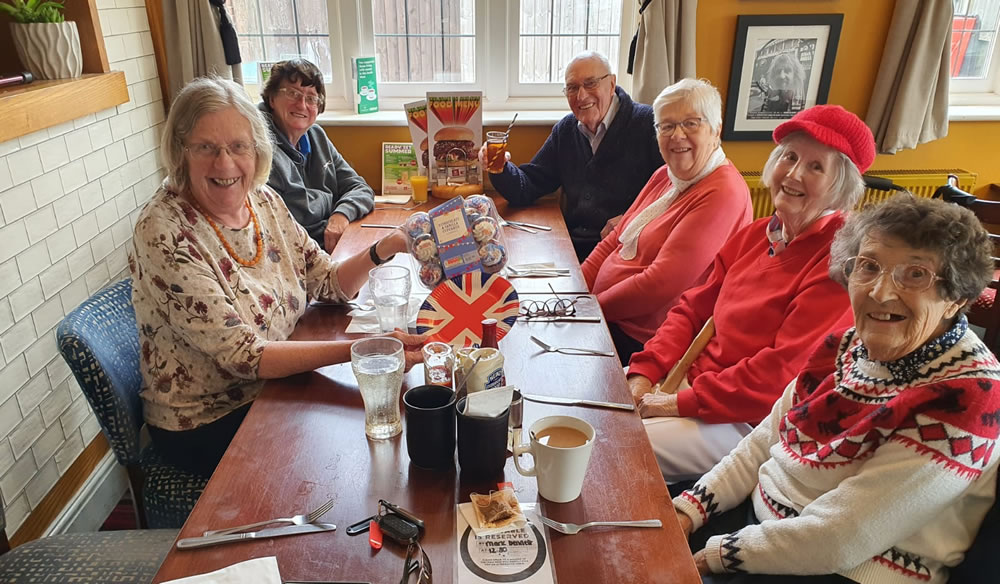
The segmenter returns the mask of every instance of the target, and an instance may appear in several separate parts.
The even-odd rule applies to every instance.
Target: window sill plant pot
[[[62,0],[0,0],[0,11],[8,14],[15,20],[10,25],[12,35],[17,53],[23,65],[39,79],[58,79],[80,77],[82,70],[82,57],[79,33],[75,22],[64,22]]]

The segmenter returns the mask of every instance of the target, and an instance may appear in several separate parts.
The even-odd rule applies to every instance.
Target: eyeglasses
[[[696,132],[700,127],[702,123],[706,119],[697,117],[686,119],[680,122],[661,122],[654,124],[654,127],[659,134],[669,136],[673,134],[676,128],[680,127],[685,134],[690,134]]]
[[[519,316],[530,318],[545,317],[571,316],[576,314],[575,305],[580,298],[587,298],[587,296],[579,296],[572,300],[564,298],[551,298],[543,301],[535,300],[521,300],[519,308]]]
[[[317,107],[323,103],[323,98],[318,95],[306,94],[296,89],[283,87],[276,90],[286,98],[294,102],[304,99],[307,105]]]
[[[408,584],[411,573],[416,572],[417,574],[416,584],[432,584],[432,567],[428,556],[418,542],[413,542],[408,545],[404,566],[404,572],[399,584]]]
[[[568,84],[563,87],[562,91],[564,95],[569,96],[577,94],[581,88],[581,87],[587,91],[591,91],[597,88],[601,81],[611,75],[611,72],[600,77],[595,77],[589,78],[583,81],[582,84]]]
[[[891,274],[891,278],[896,287],[902,290],[918,292],[926,290],[932,286],[935,281],[943,279],[930,269],[919,264],[898,264],[892,267],[891,271],[884,269],[876,260],[863,256],[856,256],[847,259],[843,265],[843,272],[848,279],[856,284],[863,285],[871,284],[887,272]]]
[[[254,144],[245,142],[234,142],[227,145],[219,145],[208,143],[195,143],[185,146],[185,149],[198,159],[215,160],[224,149],[232,158],[246,158],[254,155],[256,150]]]

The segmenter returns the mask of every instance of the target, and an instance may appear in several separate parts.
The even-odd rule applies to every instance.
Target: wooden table
[[[488,493],[500,480],[514,483],[520,502],[539,502],[542,513],[557,520],[580,523],[604,519],[662,519],[663,529],[593,529],[571,537],[548,531],[557,581],[565,583],[700,582],[639,417],[633,412],[524,402],[524,428],[545,415],[562,414],[583,418],[594,426],[598,434],[581,497],[567,504],[550,503],[537,496],[535,480],[518,475],[509,457],[503,476],[478,481],[460,480],[458,469],[445,472],[424,471],[409,464],[404,435],[380,442],[365,438],[363,405],[349,363],[267,382],[179,536],[194,537],[206,530],[306,511],[333,497],[335,505],[322,521],[337,523],[338,531],[170,552],[153,582],[208,572],[251,558],[274,555],[284,580],[355,580],[395,584],[400,578],[405,550],[391,541],[378,553],[371,551],[366,536],[348,537],[345,527],[373,513],[381,497],[417,513],[428,525],[421,542],[433,562],[435,584],[451,583],[457,578],[456,506],[472,492]],[[631,399],[617,358],[567,356],[543,353],[528,339],[530,333],[552,342],[613,351],[605,323],[518,323],[501,342],[507,380],[526,392],[626,402]],[[512,280],[520,293],[545,292],[550,281],[560,293],[587,290],[558,208],[551,204],[507,211],[502,201],[498,205],[506,218],[553,226],[552,231],[533,234],[505,228],[513,263],[551,261],[562,267],[573,266],[571,278]],[[343,339],[348,317],[342,307],[310,306],[292,337],[298,339]],[[353,224],[336,250],[339,257],[361,250],[386,233],[373,229],[361,229]],[[377,210],[365,222],[398,224],[413,211]],[[576,304],[581,315],[601,315],[592,297]],[[406,374],[404,388],[423,384],[421,366]]]

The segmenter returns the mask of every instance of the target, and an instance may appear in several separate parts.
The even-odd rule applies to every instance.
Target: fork
[[[658,519],[627,521],[592,521],[580,525],[572,523],[567,523],[559,522],[543,516],[539,515],[539,518],[543,524],[558,532],[569,535],[573,535],[584,529],[596,526],[644,527],[650,528],[657,527],[662,527],[662,522]]]
[[[583,348],[565,347],[557,347],[551,346],[538,338],[532,335],[531,340],[541,347],[547,352],[553,352],[568,355],[578,355],[595,356],[614,357],[616,353]]]
[[[296,515],[284,518],[277,518],[245,525],[217,530],[211,530],[203,532],[203,536],[232,534],[267,525],[274,523],[290,523],[294,525],[301,525],[314,523],[334,506],[334,501],[332,498],[309,513]]]
[[[514,223],[511,223],[501,218],[501,225],[509,227],[532,234],[537,234],[538,230],[522,225]]]

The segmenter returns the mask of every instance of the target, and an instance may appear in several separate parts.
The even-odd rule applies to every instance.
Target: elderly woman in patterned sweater
[[[767,416],[726,458],[674,502],[683,530],[692,534],[691,546],[705,582],[775,582],[774,574],[813,575],[779,580],[785,582],[932,583],[945,583],[949,567],[959,563],[994,499],[997,464],[996,442],[1000,428],[1000,363],[968,327],[963,311],[991,279],[993,266],[989,236],[970,211],[954,205],[904,194],[849,219],[833,243],[830,274],[848,289],[856,326],[825,339]]]
[[[173,103],[162,135],[161,154],[168,176],[142,212],[136,224],[129,264],[133,279],[133,297],[140,334],[144,414],[153,442],[171,462],[201,475],[211,474],[264,381],[350,360],[350,341],[287,341],[311,298],[340,303],[354,296],[366,280],[368,270],[406,247],[403,233],[393,233],[361,254],[335,263],[291,216],[280,196],[266,186],[272,158],[272,146],[266,123],[239,85],[220,79],[198,79],[185,86]],[[397,331],[394,335],[407,345],[407,365],[420,360],[419,338]]]

